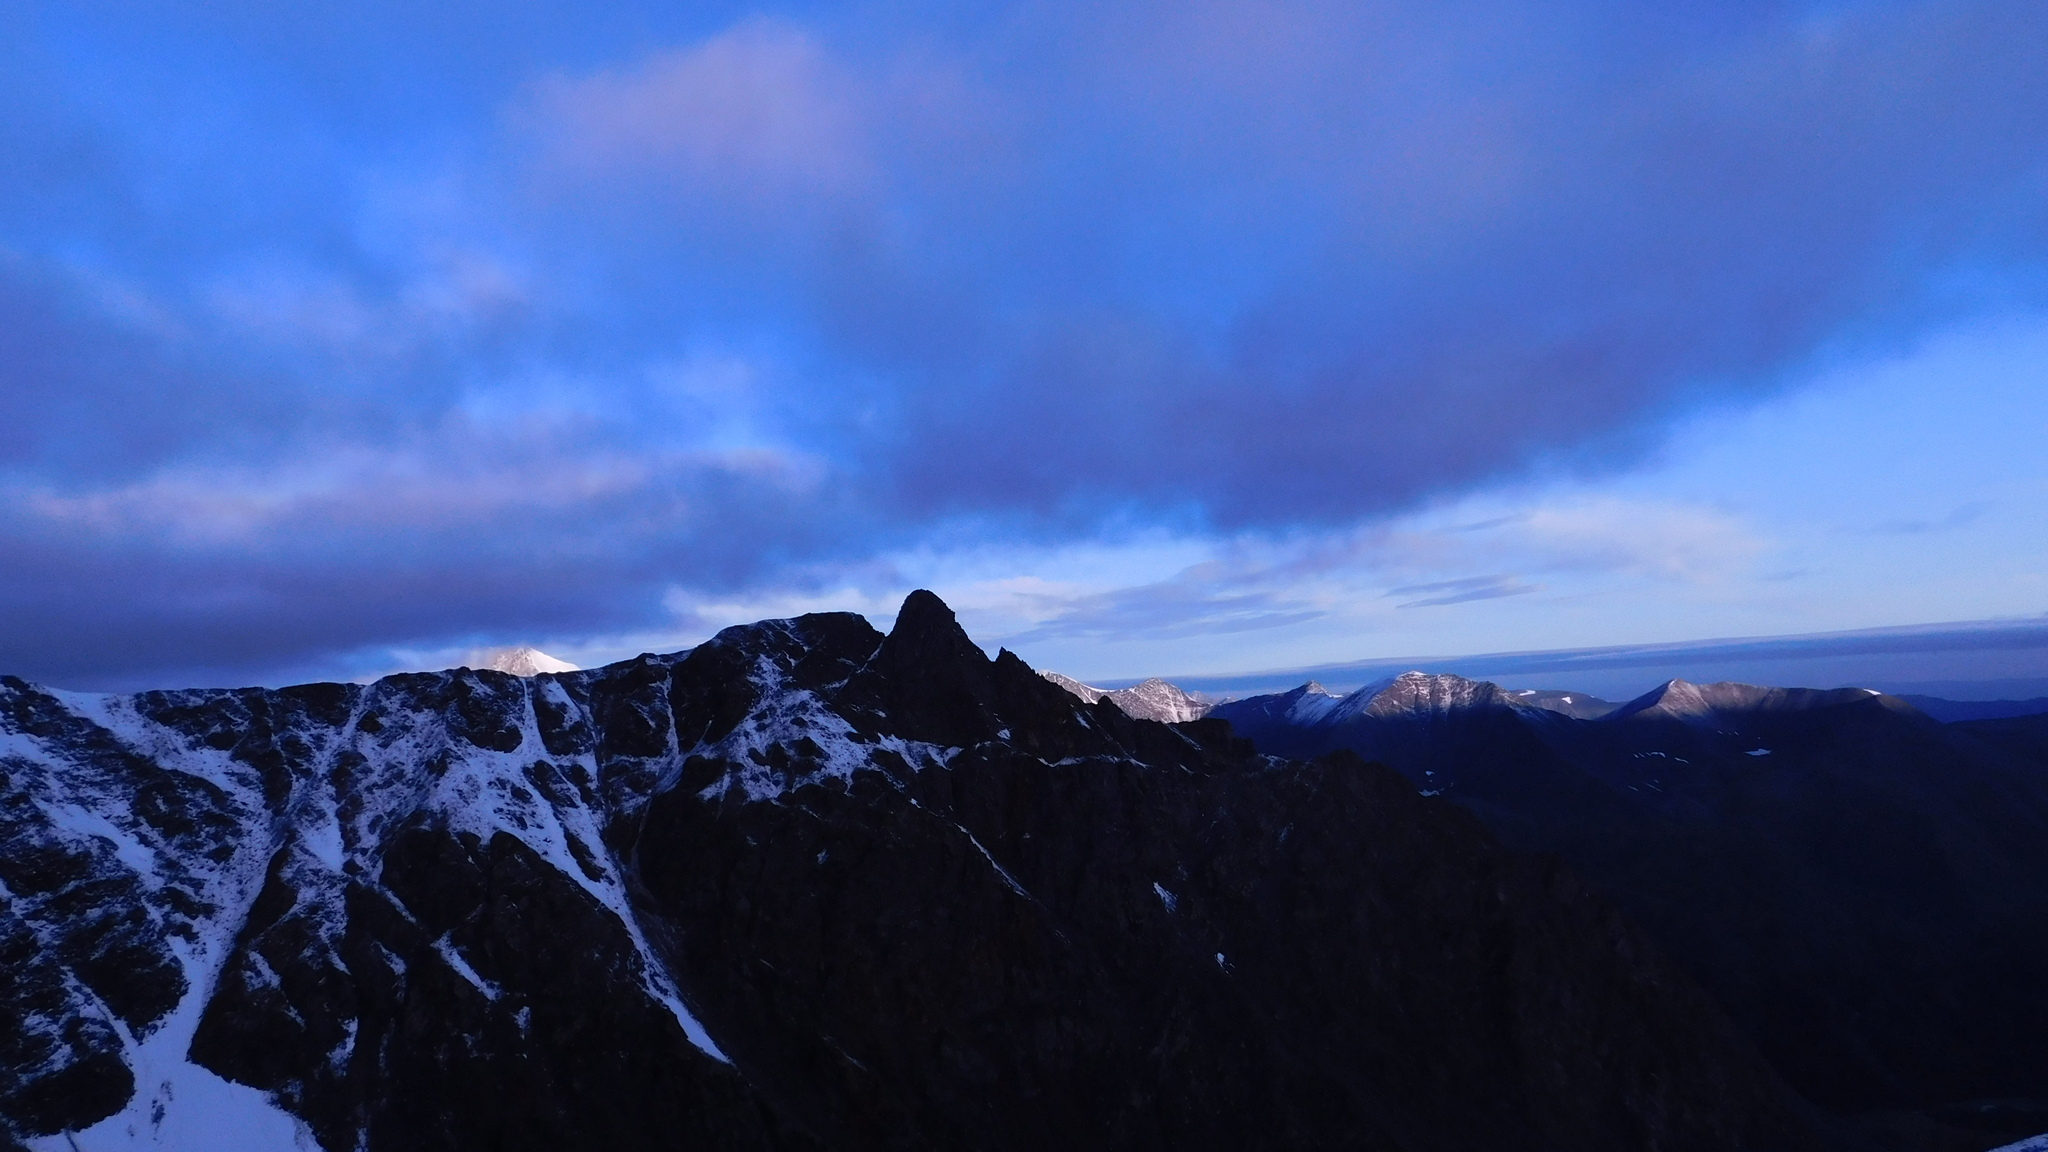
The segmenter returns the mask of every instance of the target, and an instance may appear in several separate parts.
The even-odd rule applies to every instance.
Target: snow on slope
[[[135,1072],[137,1091],[122,1110],[77,1134],[35,1137],[27,1142],[32,1152],[315,1152],[320,1148],[307,1127],[256,1089],[227,1081],[185,1058],[212,984],[211,980],[196,984],[168,1019],[144,1041],[126,1037],[126,1059]],[[216,971],[227,950],[217,946],[191,953],[192,971],[211,964]]]
[[[279,715],[274,697],[229,691],[153,693],[135,697],[53,692],[12,680],[0,682],[0,869],[56,862],[79,877],[49,896],[0,885],[0,903],[26,920],[45,956],[83,930],[76,913],[63,914],[67,894],[91,886],[119,931],[98,934],[128,951],[99,959],[98,969],[142,970],[154,995],[139,1007],[106,1003],[87,977],[65,974],[72,1015],[99,1021],[97,1049],[45,1042],[42,1065],[8,1068],[32,1083],[98,1053],[115,1053],[134,1074],[134,1092],[117,1112],[80,1133],[33,1137],[36,1152],[114,1148],[270,1152],[316,1146],[308,1129],[258,1090],[230,1082],[187,1059],[194,1037],[270,869],[294,892],[292,915],[315,927],[306,955],[338,967],[348,884],[379,881],[385,837],[423,821],[484,842],[508,832],[611,912],[639,950],[639,977],[647,994],[671,1013],[692,1045],[719,1062],[729,1061],[691,1012],[639,929],[619,868],[604,845],[594,750],[564,754],[544,746],[535,705],[572,715],[583,709],[552,676],[497,677],[459,671],[392,677],[365,687],[313,686],[334,697],[317,705],[340,713],[315,719]],[[244,755],[249,731],[275,725],[255,755]],[[352,1053],[352,1032],[330,1056],[338,1068]],[[281,745],[299,762],[294,771],[275,758]],[[116,989],[134,982],[126,972],[112,978]],[[469,966],[456,954],[448,961],[459,973]]]
[[[504,672],[517,676],[529,677],[545,673],[566,673],[580,670],[576,665],[560,660],[532,647],[518,646],[472,651],[464,660],[463,667]]]
[[[743,721],[721,739],[699,743],[677,757],[678,765],[699,756],[735,765],[725,774],[698,793],[707,801],[737,791],[752,802],[770,801],[805,786],[830,780],[849,781],[856,772],[877,769],[878,753],[888,753],[913,772],[948,763],[960,750],[884,735],[863,735],[814,693],[792,684],[789,669],[766,654],[756,655],[750,677],[757,691],[757,705]],[[771,753],[781,746],[796,747],[798,754],[780,760]]]
[[[1302,686],[1299,697],[1287,708],[1286,717],[1292,723],[1303,726],[1312,726],[1318,724],[1343,703],[1345,697],[1330,692],[1318,682],[1311,681]]]
[[[1191,696],[1175,685],[1156,677],[1125,689],[1105,690],[1087,685],[1057,672],[1040,671],[1039,675],[1089,704],[1107,698],[1133,718],[1154,720],[1167,723],[1180,723],[1202,718],[1213,706]]]
[[[1093,704],[1109,694],[1106,690],[1095,688],[1057,672],[1046,670],[1040,670],[1039,675],[1087,703]]]
[[[181,976],[185,989],[169,1013],[146,1020],[110,1019],[137,1087],[124,1108],[75,1137],[48,1136],[29,1142],[37,1152],[145,1148],[190,1152],[268,1152],[315,1147],[303,1125],[252,1088],[231,1084],[185,1058],[202,1010],[264,877],[268,838],[243,833],[262,826],[263,794],[257,772],[214,748],[194,747],[137,713],[133,698],[50,691],[33,700],[37,732],[0,732],[0,753],[41,812],[43,839],[70,840],[76,852],[105,848],[144,888],[144,904]],[[166,833],[139,814],[136,754],[169,768],[167,775],[218,790],[230,811],[249,818],[209,844]],[[29,850],[26,813],[18,813],[8,851]],[[82,882],[103,887],[122,878],[102,855],[100,871]],[[166,782],[149,773],[139,784],[141,796],[159,791]]]
[[[1127,714],[1135,718],[1156,720],[1167,723],[1180,723],[1202,718],[1211,706],[1195,699],[1175,685],[1155,677],[1134,686],[1109,692],[1106,696]]]

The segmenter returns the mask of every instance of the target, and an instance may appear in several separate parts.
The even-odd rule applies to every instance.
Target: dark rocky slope
[[[1215,720],[1168,727],[1074,699],[1007,654],[990,662],[930,594],[916,594],[886,639],[853,615],[821,615],[732,629],[690,653],[531,679],[469,671],[284,690],[80,697],[0,680],[0,949],[0,1115],[22,1140],[105,1121],[79,1139],[94,1150],[234,1122],[340,1149],[1048,1148],[1791,1149],[1834,1147],[1715,1005],[1628,922],[1556,863],[1504,851],[1469,815],[1346,753],[1298,764],[1260,757]]]
[[[1527,707],[1491,685],[1415,674],[1377,696],[1331,703],[1297,692],[1226,704],[1216,711],[1271,753],[1307,757],[1345,748],[1395,766],[1421,787],[1462,804],[1513,847],[1557,854],[1634,918],[1721,1001],[1791,1083],[1814,1100],[1845,1113],[1913,1111],[2006,1138],[2048,1130],[2048,743],[2039,717],[1942,726],[1898,700],[1857,689],[1823,692],[1675,682],[1591,722]]]

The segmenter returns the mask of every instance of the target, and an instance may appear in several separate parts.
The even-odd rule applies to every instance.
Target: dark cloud
[[[50,9],[0,52],[11,116],[1,133],[0,407],[0,663],[45,678],[114,682],[177,667],[259,672],[383,644],[640,628],[663,617],[663,592],[805,587],[897,547],[1081,537],[1161,523],[1192,531],[1279,533],[1345,525],[1541,465],[1612,469],[1654,443],[1661,420],[1707,398],[1763,393],[1815,354],[1904,341],[1957,313],[2033,291],[2048,243],[2038,192],[2048,173],[2047,9],[2018,2],[1622,5],[1593,1],[1280,3],[919,5],[644,8],[567,15],[537,5],[176,9],[144,5],[121,27]],[[1152,591],[1072,609],[1045,636],[1277,627],[1303,618],[1280,596]],[[1502,579],[1414,591],[1418,608],[1531,591]]]

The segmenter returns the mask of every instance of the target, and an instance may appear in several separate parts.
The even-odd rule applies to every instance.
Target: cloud
[[[881,175],[866,139],[873,116],[857,83],[808,31],[787,21],[755,17],[693,46],[664,51],[628,66],[582,75],[555,74],[539,87],[532,114],[543,151],[542,160],[559,178],[583,181],[639,178],[666,183],[673,192],[696,186],[735,196],[768,198],[786,207],[789,200],[865,193]]]
[[[1972,526],[1981,520],[1994,507],[1990,501],[1972,501],[1955,508],[1945,515],[1935,518],[1898,518],[1885,521],[1875,528],[1877,533],[1897,535],[1923,535],[1953,531]]]
[[[1280,590],[1221,592],[1186,572],[1174,580],[1057,600],[1056,614],[1031,629],[1003,638],[1005,644],[1024,644],[1071,638],[1141,638],[1155,640],[1197,635],[1215,636],[1282,628],[1315,620],[1327,614],[1325,610],[1302,603]]]
[[[1432,593],[1424,598],[1404,601],[1398,608],[1437,607],[1519,595],[1540,591],[1542,586],[1525,583],[1511,575],[1491,575],[1405,586],[1390,590],[1386,595],[1391,598],[1413,596],[1419,593]]]
[[[659,630],[687,602],[797,602],[909,549],[1051,548],[1159,529],[1213,544],[1225,567],[1041,604],[1020,635],[1270,633],[1317,619],[1339,595],[1411,587],[1415,608],[1521,594],[1569,569],[1705,584],[1743,567],[1761,546],[1715,509],[1590,500],[1475,512],[1453,527],[1398,519],[1538,470],[1600,476],[1642,459],[1671,415],[1709,399],[1761,395],[1816,358],[1907,339],[1961,310],[2031,292],[2048,246],[2033,192],[2048,164],[2048,96],[2036,79],[2048,12],[2021,2],[1939,0],[1821,10],[1742,4],[1622,12],[1594,3],[1006,3],[961,19],[894,5],[719,17],[629,6],[584,20],[514,4],[485,18],[354,20],[318,3],[292,22],[80,33],[77,63],[15,43],[27,109],[0,148],[35,161],[1,174],[0,354],[0,662],[40,676],[131,676],[177,663],[257,671],[374,647]],[[392,71],[398,50],[446,67]]]

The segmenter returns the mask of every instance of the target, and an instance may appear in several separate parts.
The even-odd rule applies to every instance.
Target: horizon
[[[1214,702],[1290,690],[1313,682],[1340,696],[1408,672],[1447,673],[1508,688],[1572,692],[1617,701],[1632,700],[1677,679],[1697,683],[1732,682],[1783,688],[1865,688],[1900,696],[1928,696],[1963,701],[2012,701],[2048,697],[2048,614],[2038,618],[1948,622],[1792,636],[1716,638],[1694,641],[1528,651],[1396,656],[1309,666],[1221,673],[1153,673],[1139,677],[1072,677],[1093,687],[1111,691],[1158,679]],[[483,667],[505,656],[538,656],[542,671],[589,671],[604,665],[571,665],[561,670],[544,667],[555,656],[528,644],[462,651],[460,658],[428,659],[351,678],[353,683],[369,684],[388,676]],[[296,681],[261,684],[157,685],[152,687],[285,687]],[[695,646],[619,657],[613,664],[646,655],[683,656]],[[885,633],[893,626],[893,617],[868,623]],[[1038,671],[1067,675],[1067,670],[1033,664]],[[991,658],[1001,646],[980,645]]]

